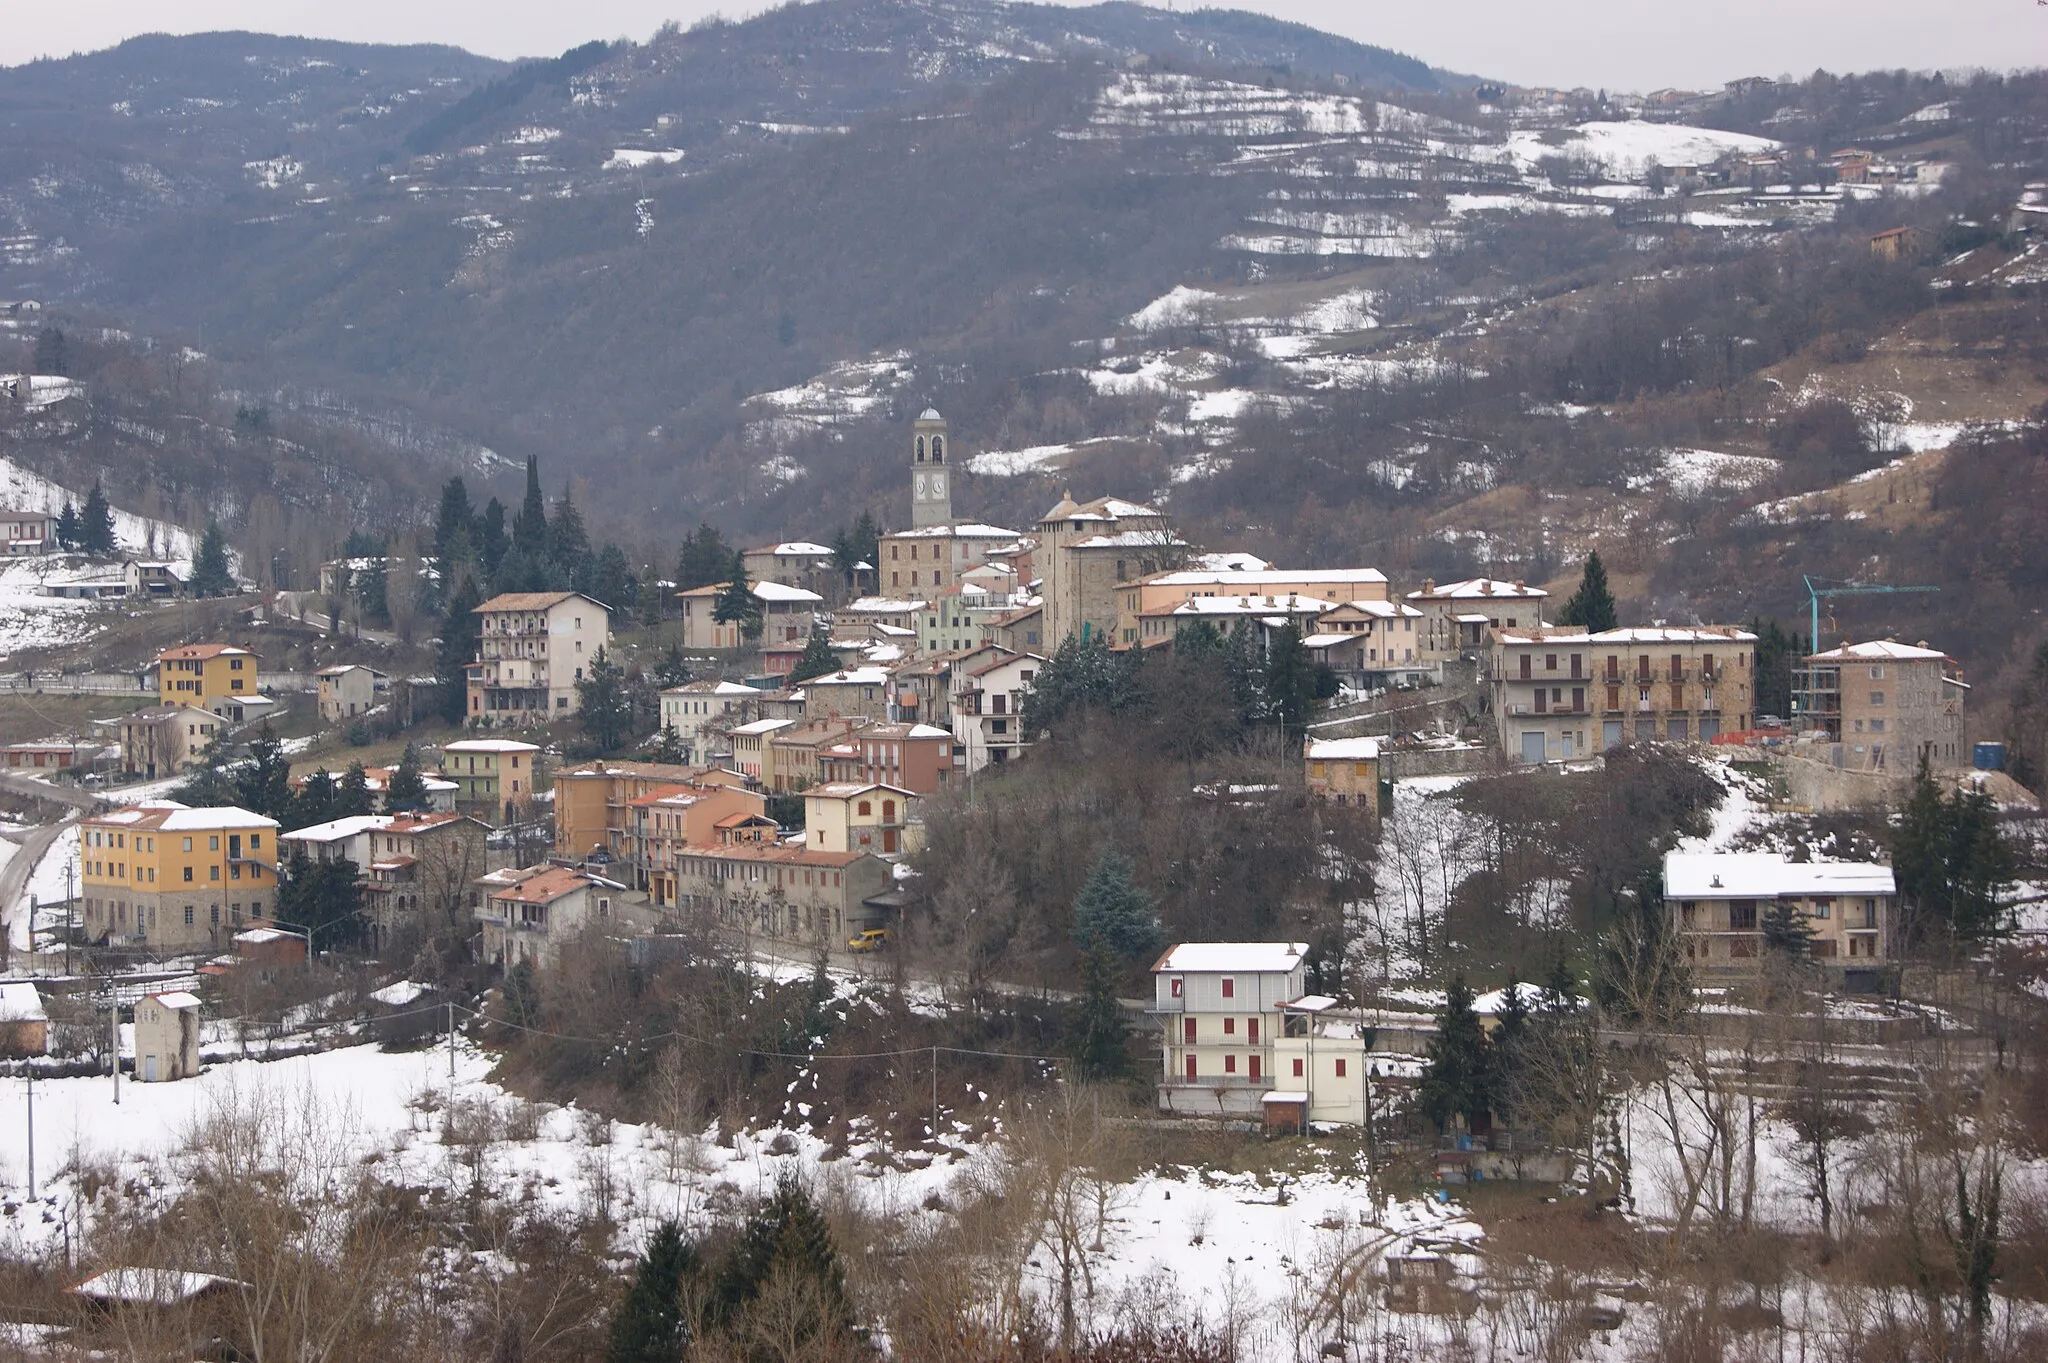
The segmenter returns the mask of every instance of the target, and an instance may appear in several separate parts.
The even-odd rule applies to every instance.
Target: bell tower
[[[926,408],[914,423],[912,498],[912,529],[950,525],[953,521],[950,491],[949,438],[947,424],[936,409]]]

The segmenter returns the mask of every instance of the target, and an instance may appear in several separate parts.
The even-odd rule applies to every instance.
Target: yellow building
[[[258,692],[258,656],[249,650],[226,644],[193,644],[166,650],[157,657],[160,705],[182,705],[213,710],[217,701],[226,698],[250,698]]]
[[[1339,805],[1355,806],[1378,817],[1380,740],[1377,736],[1328,740],[1308,740],[1305,745],[1306,784],[1312,795]]]
[[[162,952],[222,949],[248,921],[275,912],[277,896],[277,822],[237,807],[192,808],[172,800],[146,802],[87,818],[80,826],[80,865],[87,937],[142,942]]]
[[[879,783],[837,782],[815,786],[805,791],[806,848],[813,851],[854,852],[889,855],[912,849],[905,845],[915,798],[911,791]]]
[[[441,774],[458,785],[456,800],[460,810],[493,819],[515,820],[534,798],[539,746],[514,740],[470,739],[453,742],[443,746],[440,765]]]

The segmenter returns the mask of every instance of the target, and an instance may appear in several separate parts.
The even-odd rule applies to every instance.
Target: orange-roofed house
[[[625,888],[618,883],[577,870],[551,864],[492,872],[474,882],[481,901],[474,912],[482,927],[484,959],[509,969],[523,962],[546,968],[554,963],[564,942],[610,918]]]
[[[889,924],[893,910],[868,902],[893,888],[891,865],[868,853],[820,851],[768,841],[734,841],[677,848],[673,895],[657,900],[664,906],[726,928],[788,942],[837,945],[854,933]]]
[[[676,849],[690,844],[710,844],[721,840],[721,828],[742,820],[760,819],[774,829],[773,821],[765,819],[765,796],[742,786],[691,782],[658,787],[629,801],[623,826],[610,843],[611,875],[663,902],[673,902]]]

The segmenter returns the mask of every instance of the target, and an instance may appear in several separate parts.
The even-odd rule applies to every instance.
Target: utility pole
[[[120,1104],[119,1053],[119,1015],[118,996],[115,992],[110,978],[108,985],[108,998],[110,1025],[110,1053],[113,1084],[113,1099],[115,1106]]]
[[[34,1110],[33,1106],[34,1078],[33,1070],[28,1070],[27,1075],[27,1170],[28,1196],[31,1201],[36,1200],[35,1144]]]
[[[450,1090],[450,1101],[453,1102],[456,1072],[454,1005],[451,999],[446,1005],[447,1013],[447,1032]]]
[[[931,1102],[932,1110],[931,1127],[932,1139],[935,1149],[939,1141],[938,1070],[938,1047],[934,1044],[932,1052]]]

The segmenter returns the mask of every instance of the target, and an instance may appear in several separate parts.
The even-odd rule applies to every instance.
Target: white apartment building
[[[608,607],[592,598],[576,592],[504,593],[477,607],[481,628],[478,657],[468,668],[468,720],[490,726],[539,724],[574,713],[579,703],[575,684],[585,679],[589,665],[610,640]]]
[[[685,752],[684,763],[693,766],[715,766],[714,758],[731,752],[726,734],[736,721],[744,723],[750,707],[763,694],[753,687],[723,680],[694,682],[662,690],[659,701],[661,727],[674,730]]]

